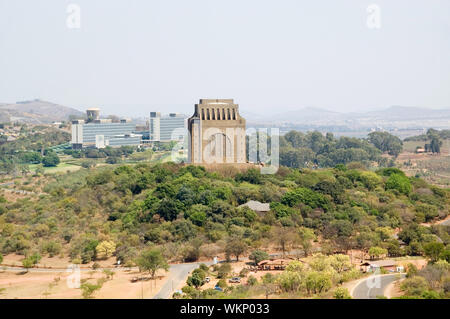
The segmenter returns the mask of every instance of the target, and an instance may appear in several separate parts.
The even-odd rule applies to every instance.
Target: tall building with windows
[[[103,148],[107,146],[115,147],[126,146],[136,146],[140,145],[142,136],[138,134],[133,134],[137,126],[127,119],[122,119],[118,122],[114,122],[110,119],[99,119],[99,109],[96,109],[94,114],[93,109],[89,109],[87,112],[88,123],[84,120],[76,120],[72,121],[72,148],[79,149],[89,147]]]
[[[240,116],[238,104],[234,104],[233,99],[201,99],[199,104],[195,104],[195,110],[193,116],[188,119],[188,129],[190,136],[188,144],[188,163],[212,164],[217,163],[246,163],[246,137],[245,132],[246,122],[244,118]]]
[[[171,113],[167,116],[161,116],[161,112],[150,112],[149,130],[150,140],[151,141],[170,142],[168,141],[178,140],[178,136],[173,136],[174,131],[177,129],[184,129],[185,127],[186,118],[184,115],[177,113]]]

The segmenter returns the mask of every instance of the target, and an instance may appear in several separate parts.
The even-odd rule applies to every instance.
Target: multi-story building
[[[235,164],[246,163],[246,137],[245,132],[246,122],[244,118],[240,116],[238,105],[234,103],[232,99],[201,99],[199,104],[195,105],[194,115],[188,119],[188,128],[190,136],[188,150],[188,163],[195,163],[210,164],[217,163],[228,163]]]
[[[184,115],[177,113],[171,113],[167,116],[161,116],[161,112],[150,112],[149,131],[150,141],[154,141],[167,142],[180,139],[176,136],[173,136],[174,131],[177,129],[184,129],[185,127],[186,118]]]
[[[72,147],[75,149],[90,147],[103,148],[107,146],[116,147],[129,145],[130,146],[136,146],[140,145],[142,136],[133,133],[136,129],[136,125],[127,119],[123,119],[118,122],[114,122],[110,119],[99,119],[98,113],[93,115],[91,108],[88,112],[88,121],[82,120],[78,120],[72,121]]]

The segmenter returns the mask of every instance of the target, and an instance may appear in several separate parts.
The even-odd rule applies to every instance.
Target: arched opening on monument
[[[234,155],[233,153],[232,142],[230,138],[226,134],[222,133],[216,133],[209,138],[208,146],[209,148],[209,154],[211,162],[220,163],[224,163],[228,162],[233,159]],[[230,159],[227,162],[227,156]]]

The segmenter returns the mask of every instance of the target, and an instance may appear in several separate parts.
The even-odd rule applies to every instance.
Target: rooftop
[[[253,201],[248,201],[248,202],[239,206],[240,207],[244,207],[244,206],[248,207],[254,211],[262,212],[266,212],[270,211],[270,204],[268,203],[262,203],[258,201],[255,201],[251,200]]]

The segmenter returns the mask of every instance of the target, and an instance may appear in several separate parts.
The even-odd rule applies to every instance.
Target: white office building
[[[149,131],[150,137],[150,141],[171,142],[169,141],[178,140],[178,138],[173,138],[172,133],[177,129],[186,129],[186,118],[184,115],[177,113],[171,113],[167,116],[161,116],[161,112],[150,112]]]
[[[136,130],[136,125],[129,120],[123,119],[116,123],[113,123],[111,119],[99,119],[98,116],[93,119],[88,115],[88,123],[84,120],[78,120],[72,121],[72,147],[75,149],[79,149],[89,147],[103,148],[107,146],[115,147],[126,146],[137,146],[141,144],[142,135],[132,133]]]

